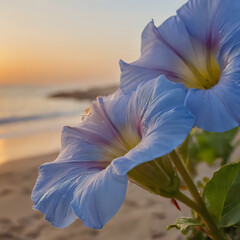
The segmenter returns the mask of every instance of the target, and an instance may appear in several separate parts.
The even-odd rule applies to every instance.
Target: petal
[[[33,209],[37,209],[46,214],[46,219],[53,225],[57,227],[65,227],[72,223],[77,218],[73,210],[70,205],[73,198],[73,194],[75,190],[77,184],[77,180],[85,177],[84,173],[87,172],[88,174],[98,172],[103,168],[96,167],[91,169],[92,163],[74,163],[70,162],[60,163],[53,162],[42,165],[39,169],[39,176],[36,183],[32,193],[32,198],[34,205]]]
[[[103,157],[103,153],[101,147],[98,145],[92,143],[97,141],[102,142],[106,141],[103,137],[99,136],[99,134],[88,131],[84,132],[85,131],[81,131],[81,128],[65,126],[63,129],[62,134],[62,146],[61,151],[57,159],[57,161],[67,161],[67,160],[72,162],[74,161],[78,162],[79,161],[94,161],[98,160],[100,161],[104,161]]]
[[[116,168],[119,175],[123,175],[136,166],[144,162],[149,161],[166,154],[173,150],[183,142],[193,127],[194,119],[192,115],[184,105],[184,102],[186,94],[186,88],[181,84],[176,84],[169,81],[162,75],[160,78],[149,81],[144,84],[140,84],[135,93],[130,97],[129,104],[127,107],[127,113],[130,122],[138,123],[140,127],[141,142],[131,150],[124,156],[114,160],[113,163]]]
[[[111,99],[107,98],[103,98],[101,99],[102,109],[104,110],[110,124],[111,124],[111,128],[112,128],[119,134],[120,134],[121,126],[126,125],[127,123],[127,107],[132,93],[128,93],[126,94],[121,96],[117,98],[113,98]]]
[[[212,17],[215,16],[216,10],[216,4],[211,0],[190,0],[180,8],[177,12],[178,16],[183,20],[190,34],[201,40],[205,43],[206,43],[208,38],[211,33],[211,32],[216,33],[218,31],[215,29],[211,29],[213,28],[212,23]]]
[[[193,117],[183,105],[182,107],[178,107],[152,119],[150,123],[145,123],[147,129],[146,134],[138,145],[127,153],[125,156],[114,160],[112,163],[116,169],[116,172],[120,175],[124,175],[133,168],[142,163],[153,160],[161,156],[168,154],[182,143],[188,135],[192,128],[194,120]]]
[[[95,100],[90,108],[90,115],[84,117],[84,119],[78,124],[72,127],[66,126],[63,128],[62,137],[62,146],[60,155],[58,157],[57,161],[108,161],[110,162],[113,158],[112,153],[110,148],[104,148],[108,145],[112,145],[115,151],[122,147],[121,140],[117,135],[116,130],[110,121],[106,113],[102,104],[103,99],[99,97],[96,102]],[[104,98],[108,102],[113,103],[115,99],[117,103],[120,98],[122,94],[117,93]]]
[[[180,65],[184,65],[183,64],[180,58],[166,45],[165,41],[162,40],[162,38],[155,27],[153,22],[150,22],[145,28],[142,34],[142,38],[141,57],[135,62],[132,64],[140,67],[144,67],[152,69],[156,69],[162,71],[164,74],[164,71],[171,71],[172,68],[169,64],[170,61],[172,61],[172,65],[176,66]]]
[[[106,113],[117,130],[122,137],[127,140],[131,137],[129,133],[130,130],[141,137],[142,133],[142,122],[148,122],[154,117],[160,113],[163,113],[172,109],[178,106],[183,106],[186,95],[187,89],[181,84],[177,84],[170,81],[166,79],[166,77],[162,75],[161,77],[151,80],[145,83],[140,84],[135,92],[128,94],[124,95],[121,99],[116,99],[110,102],[106,100],[104,102],[104,108],[106,111]],[[126,135],[123,130],[126,125],[130,126]]]
[[[141,118],[142,116],[141,112],[145,112],[148,110],[153,108],[155,103],[157,99],[163,95],[165,96],[166,92],[173,91],[179,92],[179,94],[176,94],[176,97],[181,97],[181,103],[183,103],[186,95],[187,89],[181,84],[177,84],[170,81],[163,75],[159,77],[142,83],[137,86],[136,92],[127,93],[120,98],[110,99],[104,98],[104,108],[108,116],[114,124],[114,125],[119,126],[123,125],[124,122],[128,121],[130,116],[137,115]],[[161,102],[163,100],[158,99],[158,104],[161,103],[162,107],[157,110],[162,112],[164,108],[168,109],[179,104],[178,100],[172,102],[172,96],[168,97],[171,99],[172,105],[169,106],[170,102]],[[133,118],[136,119],[136,117]]]
[[[129,105],[129,109],[128,111],[135,120],[134,114],[135,116],[139,115],[141,117],[142,121],[148,123],[151,119],[157,115],[162,114],[179,106],[183,106],[184,101],[186,96],[187,90],[182,84],[177,84],[170,81],[163,75],[161,77],[147,82],[146,84],[140,84],[136,92],[131,98]]]
[[[195,117],[195,125],[198,127],[207,131],[218,132],[223,132],[231,129],[238,126],[237,122],[225,106],[223,101],[219,98],[218,94],[219,88],[217,84],[216,86],[208,90],[192,89],[189,90],[186,99],[186,105]]]
[[[189,34],[183,21],[177,16],[173,16],[168,19],[161,25],[157,29],[158,33],[162,40],[168,48],[172,50],[182,61],[184,63],[184,67],[179,65],[172,65],[172,61],[169,62],[170,69],[175,72],[178,79],[175,80],[171,78],[171,76],[166,75],[169,80],[183,83],[186,87],[191,88],[202,88],[201,82],[197,80],[196,76],[200,74],[205,69],[207,72],[206,60],[209,56],[208,55],[208,48],[199,39],[195,38]]]
[[[111,218],[112,218],[121,206],[124,199],[127,185],[127,176],[119,177],[113,174],[112,166],[105,169],[104,163],[88,162],[83,162],[79,163],[75,162],[53,162],[41,166],[39,172],[39,177],[33,191],[32,196],[34,204],[34,209],[37,209],[46,214],[46,219],[53,225],[61,228],[70,225],[77,217],[80,217],[85,225],[94,228],[102,228],[105,223]]]
[[[101,228],[114,216],[121,206],[125,198],[128,180],[126,175],[124,176],[119,176],[114,173],[114,169],[111,164],[109,167],[97,174],[90,176],[84,184],[78,185],[74,195],[74,198],[71,205],[75,212],[78,217],[81,218],[84,224],[89,227],[99,229]]]
[[[173,16],[169,18],[166,21],[158,27],[157,30],[162,39],[169,48],[187,64],[190,62],[194,62],[197,56],[195,54],[192,44],[192,39],[191,39],[184,23],[178,16]]]
[[[239,55],[240,51],[240,28],[238,25],[238,27],[234,29],[234,32],[227,34],[222,40],[220,44],[220,46],[218,54],[218,61],[220,65],[221,69],[223,69],[224,70],[227,65],[237,56]]]
[[[234,57],[234,58],[228,65],[223,72],[219,83],[216,87],[216,89],[218,96],[221,100],[231,116],[235,119],[236,123],[235,125],[239,126],[240,124],[240,71],[240,53],[238,56]]]
[[[120,63],[121,75],[120,84],[121,90],[125,93],[136,90],[137,87],[139,83],[148,81],[149,80],[156,78],[156,77],[161,75],[162,73],[160,70],[147,68],[135,66],[132,64],[128,64],[121,60],[120,59],[119,65]]]
[[[204,43],[206,43],[211,39],[212,43],[216,42],[220,38],[226,34],[234,28],[234,25],[238,25],[240,18],[239,14],[240,8],[240,2],[237,0],[190,0],[177,11],[178,16],[183,20],[190,34],[194,36],[200,40]]]
[[[114,131],[115,130],[111,128],[111,124],[106,120],[108,120],[106,115],[102,108],[101,102],[103,98],[99,97],[98,97],[96,101],[93,101],[92,105],[90,107],[90,111],[89,115],[85,116],[83,120],[80,123],[76,125],[76,129],[78,130],[78,136],[84,141],[94,144],[98,145],[100,143],[110,143],[113,138],[115,137]],[[107,98],[109,99],[114,98],[115,95],[111,95]]]
[[[141,57],[136,61],[128,65],[122,62],[120,62],[122,74],[121,77],[121,87],[124,92],[127,92],[129,90],[134,90],[139,83],[152,79],[157,76],[161,74],[165,74],[167,78],[175,82],[179,82],[179,78],[185,81],[190,81],[193,75],[186,64],[185,56],[181,55],[184,52],[180,49],[186,47],[186,43],[190,41],[189,37],[185,28],[183,24],[179,18],[174,17],[166,21],[163,25],[158,28],[155,27],[153,22],[151,22],[147,25],[142,34],[142,40]],[[181,36],[179,43],[175,44],[178,46],[171,46],[168,41],[169,39],[172,44],[176,43],[176,36],[180,32],[182,37]],[[190,49],[188,46],[188,51],[185,55],[189,58],[193,53],[190,44]],[[167,28],[173,28],[173,34],[168,34]],[[177,24],[175,26],[173,22]]]

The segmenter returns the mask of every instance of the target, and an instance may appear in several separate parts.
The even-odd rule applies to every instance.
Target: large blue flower
[[[169,17],[159,28],[155,27],[153,22],[150,22],[142,33],[142,40],[141,57],[136,61],[130,64],[120,61],[121,73],[121,87],[124,92],[132,91],[139,83],[156,77],[161,74],[165,74],[168,79],[174,82],[182,82],[188,90],[185,104],[195,116],[195,125],[207,131],[223,132],[233,128],[239,126],[240,122],[240,0],[190,0],[177,11],[177,16]]]
[[[64,127],[62,138],[62,149],[56,161],[42,165],[39,170],[39,176],[33,191],[32,196],[35,208],[45,213],[47,220],[56,227],[66,227],[79,217],[85,225],[94,228],[102,228],[116,213],[124,201],[128,180],[127,173],[140,164],[153,160],[170,152],[182,143],[191,130],[194,121],[192,115],[184,105],[186,90],[182,84],[171,83],[164,76],[139,85],[136,91],[124,95],[119,92],[104,98],[99,97],[90,107],[79,124],[73,127]]]

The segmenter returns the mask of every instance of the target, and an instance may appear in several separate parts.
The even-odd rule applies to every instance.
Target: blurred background
[[[191,214],[182,207],[182,213],[178,211],[169,201],[150,194],[132,184],[129,185],[126,200],[122,208],[103,230],[94,230],[84,227],[79,220],[66,229],[56,229],[44,220],[44,215],[32,209],[31,192],[36,180],[38,167],[45,162],[53,161],[56,157],[60,148],[61,129],[65,125],[73,125],[80,120],[83,109],[89,105],[94,96],[109,93],[118,87],[120,78],[120,72],[118,63],[121,58],[127,62],[131,62],[138,58],[140,53],[141,32],[149,21],[154,20],[157,26],[169,17],[186,1],[182,0],[45,0],[0,0],[0,157],[0,240],[28,240],[32,239],[53,240],[101,240],[105,239],[124,240],[152,240],[156,239],[175,240],[183,239],[176,230],[166,231],[166,226],[175,221],[176,217]],[[211,163],[217,158],[228,159],[233,148],[229,142],[236,141],[237,130],[233,130],[227,137],[223,136],[220,143],[216,141],[217,136],[207,134],[195,136],[205,148],[200,156],[195,144],[190,152],[197,163],[204,159]],[[205,167],[201,171],[210,176],[213,170]]]
[[[119,84],[120,72],[118,63],[120,58],[130,62],[138,58],[140,51],[140,40],[141,32],[149,21],[153,18],[158,25],[174,13],[186,1],[180,0],[124,0],[120,1],[106,0],[40,0],[36,1],[26,0],[0,0],[0,50],[1,54],[0,61],[0,163],[12,160],[58,150],[60,146],[60,131],[62,126],[76,122],[81,114],[83,108],[88,105],[87,96],[81,101],[59,98],[59,99],[47,97],[59,91],[84,90],[94,87],[103,87]]]

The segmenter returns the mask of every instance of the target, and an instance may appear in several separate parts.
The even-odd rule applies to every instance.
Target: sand
[[[42,163],[53,161],[58,154],[55,153],[47,155],[20,160],[10,162],[0,165],[0,240],[28,240],[32,239],[43,240],[132,240],[176,240],[185,239],[174,229],[167,232],[166,226],[174,222],[177,216],[190,216],[190,212],[180,204],[182,211],[180,212],[171,204],[169,199],[165,199],[149,193],[146,191],[131,183],[129,184],[125,201],[122,207],[112,220],[108,222],[102,230],[96,230],[85,227],[79,219],[70,226],[64,229],[55,228],[44,220],[44,215],[40,212],[32,209],[31,192],[36,180],[38,168]]]

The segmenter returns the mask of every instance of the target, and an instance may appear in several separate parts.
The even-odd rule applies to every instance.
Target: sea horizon
[[[61,131],[63,126],[76,124],[81,118],[83,109],[90,104],[90,100],[79,100],[60,98],[58,99],[49,97],[49,95],[60,91],[85,90],[90,87],[77,84],[73,85],[69,84],[65,86],[51,84],[46,86],[32,85],[24,86],[26,85],[0,85],[0,92],[1,109],[0,116],[0,164],[11,161],[28,157],[45,154],[56,151],[59,151],[61,144]]]

